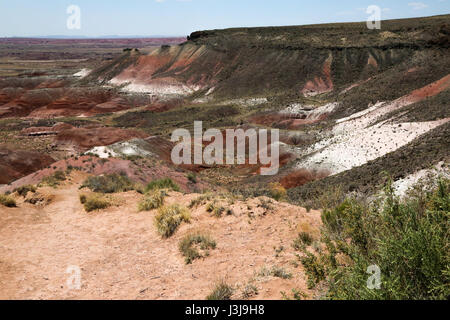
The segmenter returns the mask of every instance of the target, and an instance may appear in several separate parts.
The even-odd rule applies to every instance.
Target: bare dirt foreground
[[[192,210],[192,220],[190,224],[183,224],[171,238],[163,240],[157,232],[153,222],[156,211],[137,213],[137,204],[142,196],[135,192],[131,192],[113,195],[116,206],[89,214],[85,212],[79,200],[79,186],[84,176],[77,173],[71,181],[58,188],[39,188],[38,192],[51,203],[40,207],[18,200],[18,208],[0,207],[0,299],[205,299],[218,281],[223,279],[235,288],[233,298],[240,299],[244,289],[250,282],[259,289],[255,299],[282,299],[282,291],[290,294],[293,289],[300,289],[312,299],[314,295],[307,290],[305,275],[292,247],[292,243],[300,231],[307,231],[317,238],[320,225],[320,213],[314,211],[307,213],[305,209],[273,201],[272,210],[260,205],[262,199],[252,199],[245,202],[237,201],[228,207],[234,210],[233,215],[216,218],[206,211],[205,206]],[[178,248],[179,239],[194,231],[208,232],[217,243],[217,249],[211,251],[209,257],[195,261],[187,266]],[[66,272],[69,266],[78,266],[81,271],[81,290],[69,289],[67,282],[71,274]],[[172,193],[165,202],[187,205],[199,195]],[[261,271],[276,266],[292,273],[292,279],[283,279],[271,276]]]

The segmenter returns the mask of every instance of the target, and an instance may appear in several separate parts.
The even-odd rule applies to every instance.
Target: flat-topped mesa
[[[437,53],[442,54],[449,48],[450,30],[450,15],[426,18],[383,21],[381,30],[369,30],[365,22],[282,27],[242,28],[219,30],[196,31],[187,37],[188,41],[175,46],[164,46],[151,51],[148,55],[126,53],[115,61],[110,62],[91,73],[103,81],[115,85],[120,85],[124,91],[151,94],[161,97],[185,97],[190,96],[214,98],[231,98],[275,94],[299,95],[306,98],[343,92],[348,92],[349,88],[355,88],[355,83],[362,84],[379,74],[391,68],[420,58],[419,52],[427,54]]]

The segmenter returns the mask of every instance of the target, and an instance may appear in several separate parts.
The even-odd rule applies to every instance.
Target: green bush
[[[223,281],[222,281],[217,284],[216,285],[212,292],[208,295],[206,299],[212,301],[219,301],[223,300],[226,301],[231,300],[234,291],[232,287]]]
[[[216,242],[206,235],[200,234],[192,234],[186,236],[180,241],[179,245],[179,249],[185,258],[186,264],[191,264],[195,260],[209,255],[209,249],[216,249]],[[203,254],[198,250],[200,249],[203,253]]]
[[[66,180],[66,174],[62,171],[58,170],[51,175],[42,179],[40,183],[40,185],[46,185],[55,188],[60,185],[60,183]]]
[[[17,192],[20,196],[25,197],[27,196],[28,192],[30,192],[35,193],[37,189],[35,186],[31,185],[26,185],[17,188],[13,190],[13,192]]]
[[[322,240],[327,248],[316,255],[308,252],[301,260],[309,276],[311,286],[326,279],[328,289],[327,297],[331,299],[358,299],[409,300],[448,299],[450,295],[450,274],[449,225],[450,203],[449,190],[450,184],[449,180],[438,182],[438,188],[431,192],[424,191],[411,195],[403,200],[396,198],[390,182],[386,187],[384,197],[369,204],[353,199],[349,199],[332,209],[324,211],[322,215],[324,226],[322,233]],[[368,289],[367,282],[371,274],[368,274],[368,266],[377,265],[381,271],[381,289]]]
[[[155,224],[160,235],[167,238],[173,235],[182,222],[190,222],[190,214],[187,208],[181,206],[177,204],[173,204],[175,205],[165,206],[160,208],[155,218]]]
[[[98,195],[89,195],[84,198],[80,196],[80,202],[83,203],[86,212],[92,212],[92,211],[105,209],[111,206],[111,202],[109,200]]]
[[[173,180],[169,178],[164,178],[166,179],[155,180],[151,182],[146,186],[145,191],[146,192],[147,192],[158,189],[163,189],[172,190],[177,192],[181,191],[179,187]]]
[[[160,208],[164,203],[166,192],[163,190],[155,190],[147,194],[146,194],[144,198],[138,205],[138,209],[140,212],[143,211],[148,211]]]
[[[7,207],[16,207],[16,201],[12,198],[11,197],[6,195],[1,195],[0,193],[0,204]]]
[[[193,173],[188,173],[187,176],[188,179],[191,183],[196,184],[197,182],[197,178],[195,174]]]
[[[112,174],[100,176],[92,176],[85,180],[80,188],[88,188],[94,192],[111,194],[112,193],[124,192],[134,190],[135,184],[125,175],[127,174]]]
[[[270,196],[277,201],[281,201],[286,199],[287,197],[287,190],[279,183],[270,183],[269,186]]]
[[[313,240],[312,236],[309,233],[305,232],[300,232],[298,236],[294,241],[293,244],[293,248],[297,250],[301,250],[305,246],[309,246],[312,244]]]

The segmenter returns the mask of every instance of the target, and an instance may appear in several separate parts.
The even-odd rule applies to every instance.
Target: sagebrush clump
[[[216,243],[210,236],[200,233],[195,234],[191,234],[186,236],[180,241],[179,245],[179,249],[185,258],[186,264],[190,264],[195,260],[209,255],[209,250],[216,248]]]
[[[111,201],[108,199],[99,195],[95,194],[91,195],[81,195],[80,197],[80,201],[84,206],[85,211],[88,212],[92,212],[92,211],[105,209],[111,206]]]
[[[164,206],[159,209],[158,213],[155,218],[155,224],[158,231],[162,237],[167,238],[173,235],[182,222],[190,222],[190,213],[188,209],[184,207],[177,204],[175,204],[168,206]]]
[[[67,178],[65,172],[58,170],[51,175],[42,179],[40,183],[40,185],[44,185],[49,186],[55,188],[61,184],[61,182],[65,181]]]
[[[269,187],[270,196],[277,201],[281,201],[287,199],[287,190],[279,183],[271,183],[270,182]]]
[[[165,198],[167,194],[164,190],[154,190],[145,195],[143,199],[139,202],[138,207],[139,212],[143,211],[148,211],[160,208],[164,203]]]
[[[223,301],[230,300],[231,300],[234,291],[233,287],[228,284],[224,281],[220,281],[222,282],[217,283],[211,293],[207,296],[207,300],[218,301],[225,300]]]
[[[179,192],[180,190],[179,186],[171,179],[170,178],[167,178],[163,179],[155,180],[151,182],[146,186],[145,191],[146,192],[159,189],[165,189],[174,191]]]
[[[17,188],[13,190],[13,192],[17,192],[17,194],[23,197],[26,197],[29,192],[35,193],[37,190],[36,186],[30,185],[26,185]]]
[[[7,207],[16,207],[16,201],[11,197],[6,195],[0,194],[0,204]]]
[[[130,191],[135,189],[135,185],[133,181],[130,180],[126,174],[122,173],[120,174],[113,174],[98,176],[91,176],[85,180],[80,188],[88,188],[94,192],[99,193],[114,193],[125,192]]]

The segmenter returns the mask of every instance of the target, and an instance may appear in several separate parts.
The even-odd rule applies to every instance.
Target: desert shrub
[[[197,182],[197,178],[195,174],[191,172],[187,174],[187,177],[190,182],[194,184],[198,183]]]
[[[232,215],[233,213],[231,209],[226,210],[223,206],[219,205],[218,205],[216,201],[215,201],[208,203],[206,207],[206,211],[212,213],[215,217],[220,218],[224,212],[227,212],[227,215]]]
[[[177,192],[181,191],[179,187],[173,180],[169,178],[167,178],[163,179],[155,180],[151,182],[146,186],[145,191],[147,192],[158,189],[163,189],[172,190]]]
[[[258,289],[254,284],[250,283],[249,283],[243,288],[242,293],[242,298],[246,300],[258,295]]]
[[[83,194],[79,196],[79,199],[81,204],[85,204],[87,199],[87,196]]]
[[[285,279],[290,279],[292,278],[292,274],[288,272],[284,269],[280,267],[276,266],[273,266],[273,267],[269,269],[269,268],[265,266],[259,271],[258,276],[261,277],[266,277],[271,276],[280,278]]]
[[[11,197],[7,195],[4,195],[0,194],[0,204],[7,207],[16,207],[16,201]]]
[[[17,188],[13,190],[13,192],[17,192],[20,196],[25,197],[27,196],[28,192],[30,192],[35,193],[37,189],[35,186],[31,185],[26,185]]]
[[[271,270],[270,274],[274,277],[277,277],[283,279],[290,279],[292,278],[292,274],[288,272],[284,269],[280,267],[274,266]]]
[[[308,196],[306,200],[301,201],[299,204],[304,207],[308,209],[331,209],[337,206],[343,202],[346,198],[346,193],[341,185],[331,185],[331,186],[324,188],[316,194]]]
[[[122,174],[112,174],[100,176],[92,176],[87,178],[82,184],[81,188],[88,188],[94,192],[101,193],[113,193],[124,192],[134,190],[134,184],[123,172]]]
[[[291,290],[291,295],[284,293],[286,292],[281,292],[283,299],[288,301],[291,300],[297,300],[295,301],[305,300],[308,296],[302,291],[298,289],[295,288]]]
[[[308,280],[307,279],[309,289],[314,288],[315,284],[325,280],[325,268],[324,263],[321,262],[318,257],[311,253],[305,250],[305,255],[299,258],[301,262],[304,267]]]
[[[322,241],[327,248],[316,255],[306,252],[301,259],[312,285],[325,280],[328,288],[327,297],[331,299],[372,299],[395,300],[449,299],[450,290],[449,212],[450,212],[449,180],[438,182],[438,187],[432,191],[422,191],[402,200],[396,197],[390,182],[386,187],[384,194],[381,198],[368,204],[354,199],[348,199],[334,208],[325,210],[322,215],[324,226],[322,233]],[[370,266],[378,266],[381,271],[381,285],[379,290],[368,289],[367,282],[371,275],[367,273]]]
[[[163,190],[155,190],[145,195],[144,199],[138,204],[138,209],[140,212],[143,211],[148,211],[160,208],[164,203],[166,192]]]
[[[312,244],[313,240],[312,236],[309,233],[305,232],[300,232],[297,238],[294,240],[293,245],[294,249],[299,250],[300,250],[305,246],[309,246]]]
[[[189,207],[190,208],[198,207],[198,206],[203,204],[207,201],[210,201],[213,197],[212,193],[209,193],[209,192],[200,196],[195,199],[194,199],[190,202]]]
[[[61,182],[66,180],[66,174],[62,171],[58,170],[51,175],[42,179],[40,183],[40,185],[46,185],[54,188],[58,186]]]
[[[281,201],[287,198],[287,192],[285,188],[279,183],[271,183],[270,182],[269,187],[270,196],[277,201]]]
[[[179,243],[179,249],[185,258],[186,264],[190,264],[195,260],[209,255],[209,249],[216,249],[216,243],[210,236],[198,233],[199,234],[193,234],[185,236]]]
[[[97,210],[105,209],[111,206],[111,201],[107,199],[98,195],[90,195],[86,196],[83,196],[85,197],[80,196],[80,201],[84,206],[86,212],[91,212]]]
[[[177,204],[168,206],[164,206],[159,209],[158,213],[155,218],[155,224],[159,233],[164,237],[167,238],[174,234],[174,233],[181,224],[183,222],[190,222],[190,214],[187,208],[181,206]]]
[[[212,292],[208,295],[206,299],[212,301],[231,300],[234,291],[232,287],[222,280],[221,282],[217,283],[214,288]]]
[[[215,208],[215,202],[211,202],[207,204],[206,209],[207,212],[213,212]]]
[[[218,218],[222,216],[222,214],[226,211],[224,207],[222,206],[215,206],[214,210],[213,211],[213,215]]]

